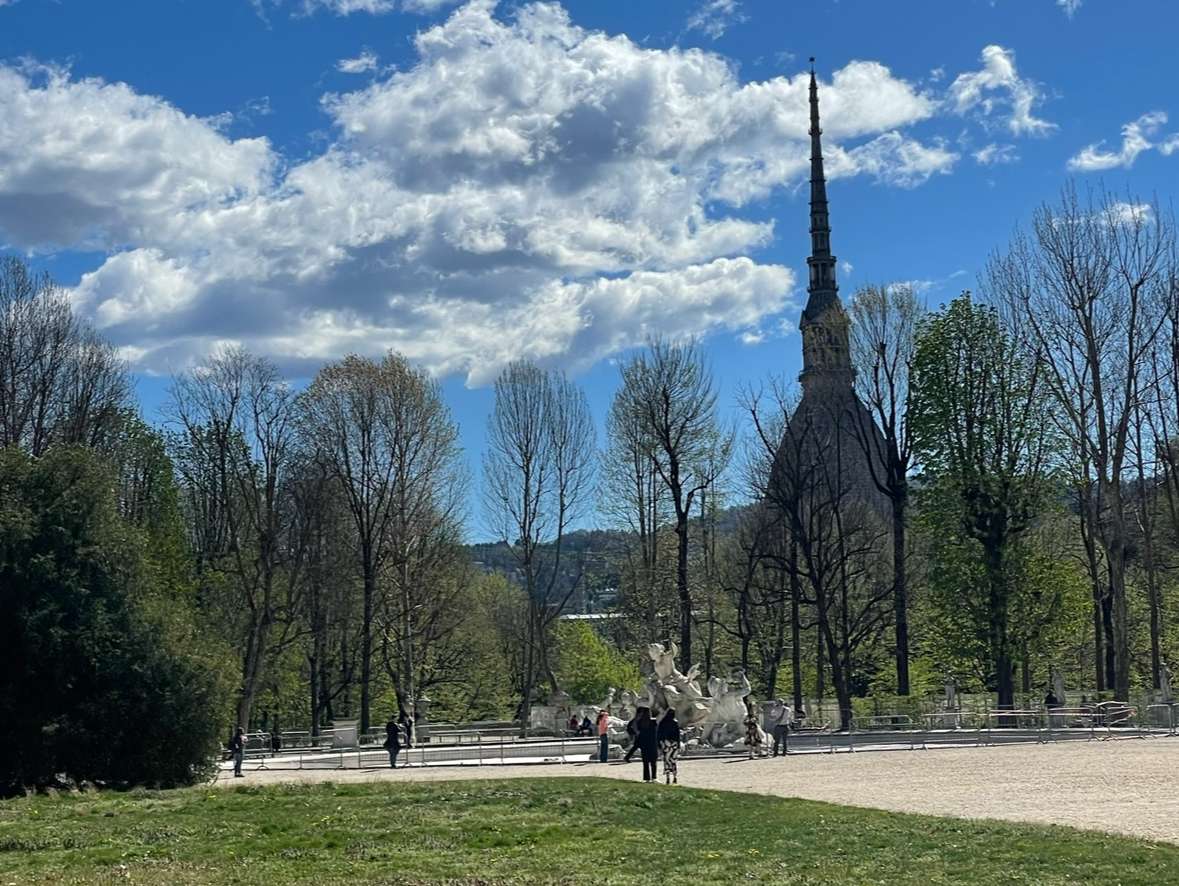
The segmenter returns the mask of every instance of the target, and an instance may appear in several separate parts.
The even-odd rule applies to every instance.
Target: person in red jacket
[[[599,762],[604,763],[608,762],[609,744],[608,726],[609,714],[608,709],[602,709],[599,713],[597,719],[597,731],[600,743],[599,758]]]

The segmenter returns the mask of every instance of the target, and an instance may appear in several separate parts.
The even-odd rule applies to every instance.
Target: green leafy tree
[[[36,460],[11,447],[0,453],[0,609],[0,715],[0,794],[54,784],[62,780],[120,786],[135,784],[177,785],[194,782],[210,770],[227,724],[222,659],[197,630],[187,603],[156,583],[160,574],[148,554],[149,536],[119,516],[114,472],[98,455],[84,448],[55,447]]]
[[[610,688],[637,688],[640,680],[638,668],[619,651],[600,636],[584,621],[566,620],[560,622],[556,630],[556,646],[559,651],[558,676],[560,683],[575,701],[592,702],[604,698]]]
[[[953,579],[963,591],[963,608],[980,611],[978,640],[988,651],[1000,708],[1012,706],[1014,696],[1012,609],[1018,571],[1014,560],[1019,540],[1031,527],[1044,501],[1050,479],[1051,417],[1038,365],[1008,332],[995,309],[975,303],[967,292],[920,324],[911,378],[910,422],[915,454],[924,471],[926,515],[941,528],[942,571],[947,569],[946,551],[954,550]]]

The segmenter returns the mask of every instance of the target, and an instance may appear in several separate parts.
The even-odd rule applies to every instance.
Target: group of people
[[[584,716],[580,722],[575,715],[571,715],[567,728],[568,733],[574,736],[592,736],[594,733],[594,725],[590,720],[588,716]]]
[[[656,721],[648,707],[639,707],[634,718],[628,722],[626,728],[631,743],[623,762],[629,762],[637,750],[640,754],[643,766],[643,782],[653,782],[657,780],[657,761],[662,756],[664,777],[667,784],[678,783],[678,760],[681,749],[681,729],[674,709],[669,709]]]

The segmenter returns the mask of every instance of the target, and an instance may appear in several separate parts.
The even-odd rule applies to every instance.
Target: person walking
[[[773,721],[771,733],[773,741],[772,748],[772,757],[778,757],[780,752],[783,756],[789,755],[789,739],[791,708],[781,699],[776,699],[772,705],[772,710],[776,711],[777,717]],[[770,717],[775,716],[770,713]]]
[[[636,727],[638,720],[639,713],[646,708],[639,707],[636,711],[635,717],[628,721],[626,725],[626,732],[630,742],[629,747],[622,761],[628,764],[638,749],[637,740],[637,732]]]
[[[386,738],[383,746],[389,754],[390,768],[395,769],[397,764],[397,758],[402,746],[400,734],[401,726],[397,720],[390,718],[386,725]]]
[[[668,709],[660,720],[658,725],[657,736],[659,749],[662,755],[665,780],[667,784],[678,783],[678,758],[681,748],[681,730],[674,709]]]
[[[763,732],[758,721],[756,704],[747,696],[745,702],[747,710],[747,715],[744,721],[746,732],[745,742],[747,746],[750,760],[757,756],[764,756]]]
[[[246,739],[245,741],[244,727],[238,726],[234,734],[231,739],[229,747],[232,757],[234,765],[234,777],[244,777],[242,770]]]
[[[401,746],[408,749],[413,747],[415,721],[415,717],[403,708],[400,713],[398,719],[400,730]]]
[[[607,709],[601,709],[598,714],[596,726],[600,744],[599,753],[599,763],[608,763],[609,747],[608,722],[609,718],[609,713]]]
[[[657,777],[658,735],[658,727],[648,708],[644,708],[639,711],[636,726],[636,738],[643,764],[643,782],[654,782]]]

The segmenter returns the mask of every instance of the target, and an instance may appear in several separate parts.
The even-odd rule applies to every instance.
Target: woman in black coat
[[[678,783],[678,757],[681,747],[681,730],[674,709],[668,709],[659,722],[657,732],[658,746],[663,758],[663,766],[666,784]]]
[[[643,778],[644,782],[656,781],[658,748],[658,727],[647,708],[639,709],[636,725],[636,741],[643,761]]]

